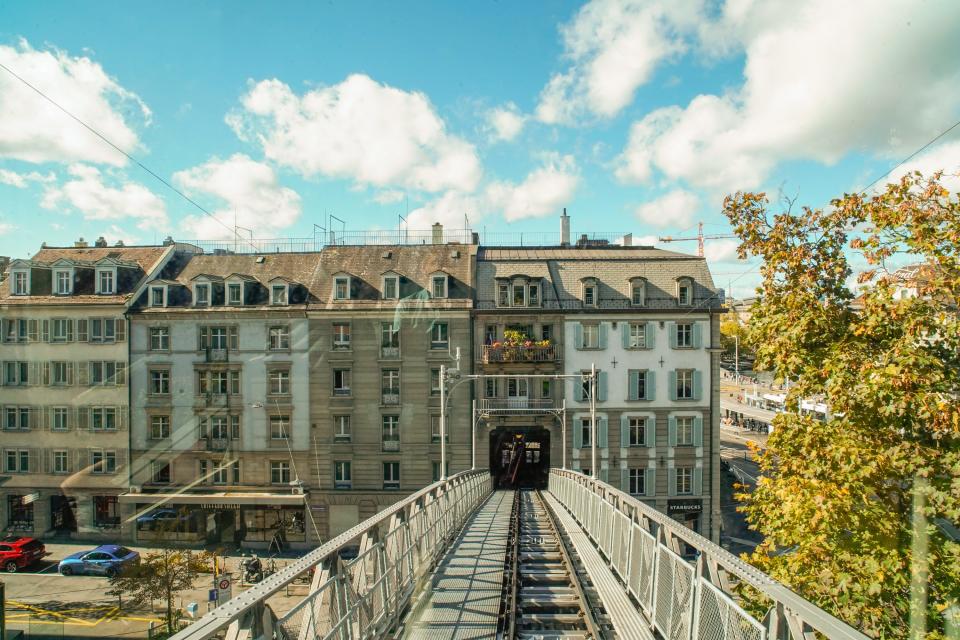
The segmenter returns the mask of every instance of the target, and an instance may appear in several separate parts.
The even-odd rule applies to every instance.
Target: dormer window
[[[347,276],[342,276],[334,278],[334,300],[346,300],[350,299],[350,278]]]
[[[194,288],[194,296],[195,306],[208,306],[210,303],[210,284],[196,284]]]
[[[111,269],[103,269],[97,271],[97,278],[98,294],[112,294],[116,293],[115,286],[115,271]]]
[[[598,286],[596,280],[593,278],[587,278],[582,281],[583,305],[596,307],[598,303]]]
[[[382,290],[384,299],[397,299],[399,296],[399,278],[394,275],[389,275],[383,277],[383,288]]]
[[[526,306],[526,284],[523,282],[514,282],[512,286],[512,306],[517,307],[522,307]]]
[[[498,306],[504,307],[509,306],[510,301],[509,286],[506,282],[498,283]]]
[[[69,295],[72,291],[72,275],[70,270],[58,270],[54,272],[54,290],[56,295]]]
[[[242,295],[243,285],[240,283],[230,283],[227,285],[228,303],[230,305],[242,305]]]
[[[29,271],[13,271],[12,290],[13,295],[29,295]]]
[[[276,284],[271,286],[271,304],[276,305],[286,305],[288,302],[288,287],[284,284]]]
[[[164,307],[166,303],[165,299],[166,295],[166,286],[150,286],[150,307]]]
[[[531,283],[528,288],[528,302],[529,306],[534,307],[540,306],[540,285],[537,283]]]
[[[635,278],[631,280],[631,305],[636,306],[645,306],[646,280],[642,278]]]
[[[692,304],[693,282],[688,278],[682,278],[677,281],[677,297],[678,305],[683,306],[688,306]]]
[[[431,278],[431,298],[447,298],[447,285],[448,279],[446,275],[438,275]]]

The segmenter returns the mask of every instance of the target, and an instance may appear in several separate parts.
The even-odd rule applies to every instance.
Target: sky
[[[574,233],[633,233],[635,241],[694,254],[696,242],[663,243],[659,236],[694,236],[699,221],[708,235],[731,233],[721,210],[724,196],[739,190],[764,191],[775,201],[783,194],[813,208],[827,205],[832,197],[861,190],[960,119],[960,4],[954,0],[593,0],[589,2],[203,2],[0,2],[0,123],[0,255],[27,257],[43,243],[67,246],[79,237],[138,244],[197,239],[308,237],[331,222],[347,230],[374,229],[426,229],[439,220],[449,229],[471,228],[489,240],[558,231],[562,208],[569,212]],[[738,296],[748,295],[759,279],[755,263],[736,260],[736,239],[707,240],[706,253],[717,284]],[[908,169],[960,171],[960,126],[889,175],[894,178]],[[24,80],[107,139],[109,144],[40,96]]]

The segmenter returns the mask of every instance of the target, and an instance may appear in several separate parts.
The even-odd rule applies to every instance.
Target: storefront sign
[[[681,500],[668,500],[667,505],[667,513],[672,516],[676,515],[691,514],[697,514],[702,512],[702,501],[695,499],[683,499]]]

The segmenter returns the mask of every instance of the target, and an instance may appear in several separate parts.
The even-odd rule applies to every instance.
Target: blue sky
[[[149,244],[170,234],[180,239],[230,237],[235,222],[260,237],[306,236],[332,212],[350,229],[393,228],[404,213],[412,230],[438,221],[462,228],[464,212],[477,232],[554,232],[561,208],[568,207],[576,231],[631,232],[645,242],[687,231],[701,220],[710,234],[729,231],[719,211],[723,196],[738,189],[784,191],[807,205],[822,206],[834,195],[861,188],[960,118],[960,4],[951,1],[870,3],[667,0],[531,3],[73,3],[0,2],[0,62],[49,95],[214,214],[210,219],[0,69],[0,254],[22,256],[43,243],[66,244],[80,236]],[[706,246],[718,283],[745,294],[757,276],[734,258],[735,241],[715,239]],[[909,164],[924,170],[960,168],[960,134],[946,137]],[[693,252],[693,243],[662,246]]]

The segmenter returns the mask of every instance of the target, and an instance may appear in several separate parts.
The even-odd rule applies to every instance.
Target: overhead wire
[[[928,148],[940,139],[949,133],[960,125],[960,120],[959,120],[929,141],[897,164],[881,175],[859,192],[862,194],[866,192],[878,182]]]

